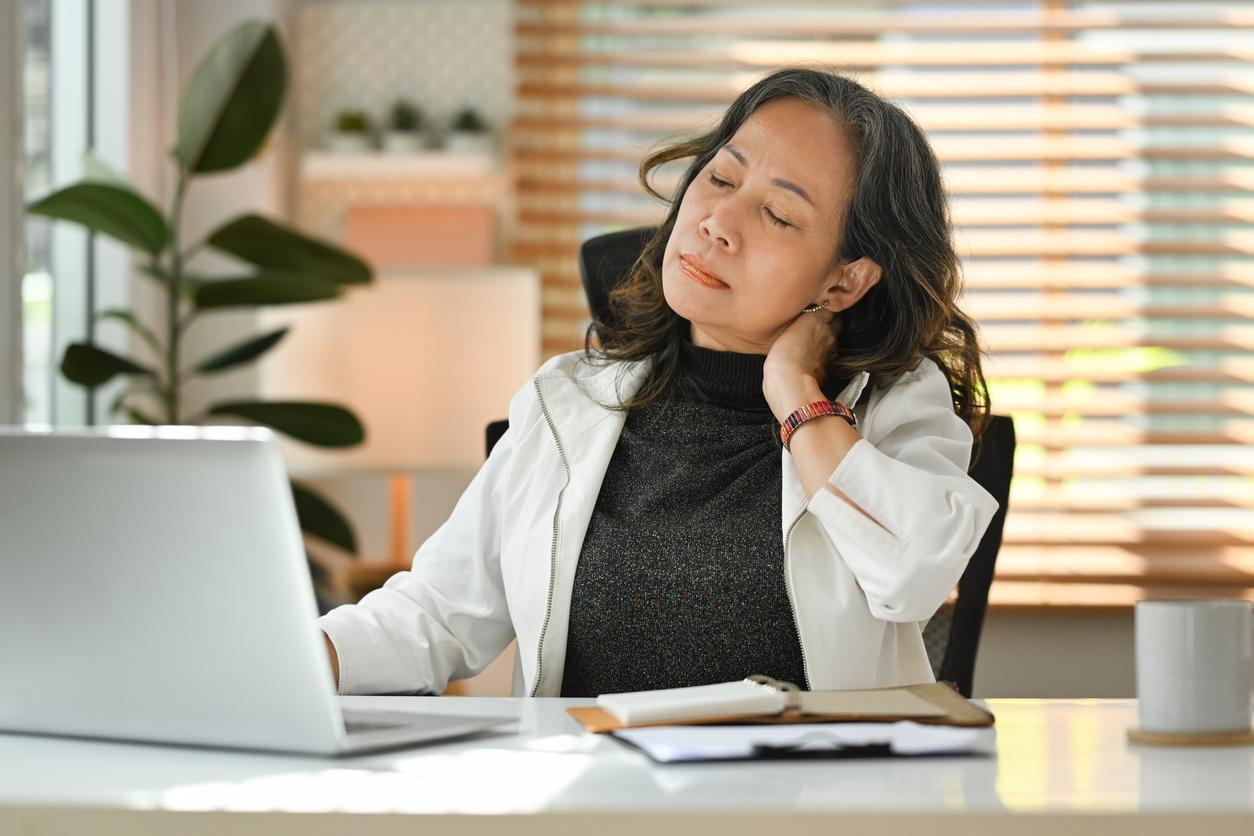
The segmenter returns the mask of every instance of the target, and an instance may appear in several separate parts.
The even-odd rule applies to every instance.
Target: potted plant
[[[211,404],[194,416],[187,411],[185,392],[201,379],[255,362],[284,339],[289,329],[280,328],[193,358],[184,356],[187,329],[224,311],[334,299],[351,287],[373,281],[372,269],[357,256],[270,219],[249,212],[230,219],[193,243],[185,242],[181,215],[191,183],[203,176],[237,169],[261,152],[282,108],[287,82],[286,62],[274,26],[262,21],[248,21],[225,35],[198,65],[180,103],[173,159],[176,167],[173,194],[165,211],[120,176],[90,161],[88,178],[32,202],[29,213],[78,224],[127,245],[136,254],[138,271],[154,283],[163,300],[161,322],[148,324],[133,310],[117,309],[100,312],[99,318],[120,322],[135,336],[135,351],[123,357],[90,342],[73,342],[65,350],[59,370],[72,383],[93,389],[120,375],[131,384],[111,405],[111,413],[143,424],[257,423],[311,445],[334,448],[361,444],[365,430],[351,409],[336,403],[234,399]],[[292,484],[301,529],[354,554],[358,551],[354,532],[343,514],[307,486]],[[227,277],[210,276],[197,267],[197,255],[207,250],[231,256],[239,266]]]
[[[492,150],[492,138],[488,124],[475,109],[468,107],[458,113],[452,123],[446,141],[446,147],[448,151],[463,153],[485,153]]]
[[[421,131],[423,119],[422,111],[409,100],[401,99],[395,102],[390,110],[387,130],[383,133],[383,149],[390,153],[411,153],[419,150],[423,144]]]
[[[334,129],[327,137],[327,146],[329,150],[344,153],[362,153],[372,149],[372,127],[368,116],[360,110],[347,110],[340,113],[336,119]]]

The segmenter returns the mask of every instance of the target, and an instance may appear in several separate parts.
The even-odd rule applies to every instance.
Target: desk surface
[[[563,711],[588,700],[355,697],[346,704],[453,713],[511,713],[520,719],[510,731],[398,752],[338,760],[0,735],[0,834],[15,833],[268,833],[420,833],[418,825],[439,827],[438,833],[578,833],[599,836],[669,832],[751,833],[844,825],[875,827],[875,833],[980,833],[1109,832],[1126,824],[1141,833],[1180,831],[1254,833],[1254,748],[1169,749],[1129,746],[1123,735],[1136,718],[1134,701],[991,700],[998,726],[985,734],[994,757],[899,760],[658,765],[607,737],[584,734]]]

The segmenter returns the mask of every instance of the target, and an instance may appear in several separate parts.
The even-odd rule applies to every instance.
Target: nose
[[[718,248],[729,254],[737,253],[739,246],[739,236],[733,231],[733,226],[725,216],[725,212],[721,212],[716,209],[708,214],[698,225],[698,230],[701,237],[711,240]]]

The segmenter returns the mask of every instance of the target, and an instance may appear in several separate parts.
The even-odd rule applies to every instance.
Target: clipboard
[[[568,713],[588,732],[605,733],[621,729],[684,725],[740,725],[806,723],[890,723],[906,720],[922,724],[977,728],[994,726],[994,715],[964,698],[948,684],[937,682],[883,689],[832,691],[802,691],[790,683],[774,680],[764,676],[754,676],[749,679],[783,692],[787,699],[784,710],[773,713],[741,713],[691,718],[674,718],[656,722],[626,724],[599,706],[567,709]],[[880,709],[875,706],[901,702],[901,694],[933,708],[926,716]]]

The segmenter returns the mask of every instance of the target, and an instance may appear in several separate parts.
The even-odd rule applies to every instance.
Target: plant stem
[[[171,216],[171,269],[169,278],[167,375],[168,396],[166,400],[170,424],[179,424],[180,389],[181,385],[179,370],[182,327],[179,308],[182,295],[183,260],[179,247],[179,235],[184,201],[188,184],[188,173],[180,169],[173,202]]]
[[[193,257],[206,247],[208,243],[207,239],[201,239],[191,246],[184,250],[181,257],[184,263],[188,262]]]

